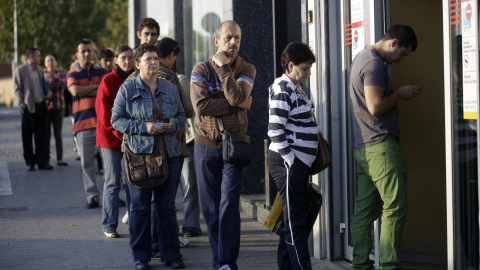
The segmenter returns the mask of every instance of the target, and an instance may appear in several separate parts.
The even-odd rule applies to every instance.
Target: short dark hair
[[[147,27],[151,28],[155,28],[157,31],[158,36],[160,33],[160,27],[157,21],[151,18],[149,18],[147,17],[140,20],[137,26],[137,31],[141,33],[143,29],[143,28]]]
[[[168,57],[172,52],[176,55],[178,55],[181,51],[178,45],[178,42],[168,37],[164,37],[159,41],[156,42],[155,46],[157,46],[160,52],[160,53],[159,57],[164,58]]]
[[[156,52],[159,57],[160,55],[160,53],[158,49],[155,45],[152,45],[145,43],[143,44],[142,44],[136,49],[134,57],[135,59],[135,61],[139,61],[142,56],[147,52]]]
[[[412,52],[416,51],[417,45],[417,38],[414,31],[410,26],[398,24],[393,26],[389,29],[386,32],[383,36],[381,40],[385,40],[398,39],[399,41],[398,45],[401,47],[407,47],[412,46]]]
[[[101,49],[98,57],[99,59],[108,58],[112,58],[114,57],[114,53],[109,49]]]
[[[26,51],[26,55],[27,59],[30,55],[36,56],[36,52],[38,49],[39,48],[31,47],[29,49],[28,47]]]
[[[84,44],[86,45],[90,44],[91,46],[91,40],[89,39],[82,39],[76,42],[75,51],[76,52],[78,51],[78,47],[80,44]]]
[[[239,25],[236,21],[232,20],[226,20],[228,21],[224,21],[220,23],[217,27],[216,32],[216,37],[219,38],[220,38],[222,32],[222,28],[224,24],[229,23],[237,26],[241,29]]]
[[[289,44],[284,50],[281,57],[281,64],[284,72],[287,70],[289,62],[293,62],[294,65],[298,65],[302,63],[308,62],[312,63],[316,61],[315,55],[314,55],[309,46],[301,42],[293,42]]]

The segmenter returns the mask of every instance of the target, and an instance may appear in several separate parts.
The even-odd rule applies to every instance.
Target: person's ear
[[[139,66],[140,64],[140,62],[136,61],[135,60],[134,64],[137,70],[140,70]]]
[[[213,39],[215,46],[218,47],[219,39],[215,36],[214,35]]]
[[[137,31],[136,33],[139,40],[140,39],[141,41],[141,32]]]
[[[391,46],[392,48],[396,46],[397,44],[398,46],[399,40],[396,38],[394,38],[391,43]]]
[[[293,71],[294,63],[291,61],[289,62],[287,68],[288,66],[288,72],[291,73]]]

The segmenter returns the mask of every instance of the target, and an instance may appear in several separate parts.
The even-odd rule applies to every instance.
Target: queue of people
[[[150,259],[159,259],[172,269],[186,268],[179,250],[190,242],[179,237],[179,228],[176,217],[175,198],[179,185],[183,196],[184,220],[182,230],[184,237],[201,236],[200,210],[205,220],[212,254],[212,268],[216,270],[238,270],[237,260],[240,249],[240,216],[239,201],[244,170],[241,166],[224,160],[222,146],[222,129],[247,135],[248,123],[247,112],[251,107],[256,68],[238,56],[242,34],[240,26],[234,20],[219,23],[213,42],[218,51],[205,62],[197,63],[192,71],[191,84],[185,76],[177,74],[177,57],[181,50],[178,43],[170,37],[157,41],[160,31],[158,23],[149,17],[139,21],[136,33],[142,44],[133,51],[128,45],[119,45],[115,51],[101,50],[99,67],[91,60],[96,53],[89,39],[81,39],[75,46],[76,63],[68,74],[56,68],[55,54],[47,54],[44,72],[39,67],[40,51],[34,47],[27,50],[27,62],[15,71],[14,83],[15,93],[20,102],[25,161],[28,170],[51,169],[49,151],[44,142],[50,139],[50,122],[54,129],[58,166],[65,166],[60,133],[64,107],[63,92],[67,87],[73,98],[74,132],[77,139],[88,208],[97,208],[100,202],[100,193],[95,181],[94,162],[95,147],[99,147],[103,162],[104,174],[102,231],[107,238],[118,238],[119,196],[124,176],[127,211],[124,218],[129,227],[131,251],[136,269],[149,269]],[[353,220],[353,269],[371,269],[373,264],[369,257],[371,246],[370,225],[382,213],[382,233],[380,241],[380,269],[402,269],[397,255],[407,208],[405,191],[406,175],[405,159],[399,147],[398,101],[413,99],[422,90],[417,86],[404,86],[394,91],[387,70],[387,65],[399,62],[417,48],[415,32],[407,25],[396,25],[387,31],[380,41],[364,49],[353,61],[350,82],[350,95],[356,159],[358,163],[358,192]],[[315,107],[304,87],[316,58],[309,46],[300,42],[293,42],[286,47],[281,56],[282,76],[275,79],[269,90],[269,114],[268,135],[271,140],[267,156],[268,167],[282,198],[283,227],[280,231],[277,259],[278,269],[312,269],[308,247],[308,239],[311,228],[307,227],[306,195],[309,179],[309,170],[318,151],[319,126],[315,118]],[[156,173],[160,168],[135,169],[135,164],[125,162],[125,150],[139,156],[152,155],[160,143],[163,147],[167,170],[160,185],[142,188],[133,182],[140,175],[147,180],[161,179]],[[35,153],[32,142],[33,134],[35,139]]]

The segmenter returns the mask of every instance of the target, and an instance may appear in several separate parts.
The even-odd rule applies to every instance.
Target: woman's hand
[[[160,131],[155,128],[155,123],[151,122],[147,122],[145,123],[146,125],[147,133],[151,135],[156,135],[161,133]]]
[[[171,124],[169,123],[163,123],[160,128],[158,128],[157,123],[150,122],[146,122],[147,133],[153,135],[155,135],[163,133],[167,133],[169,132],[171,128]]]

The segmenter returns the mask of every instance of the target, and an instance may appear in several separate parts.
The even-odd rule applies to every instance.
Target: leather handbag
[[[149,189],[158,187],[165,183],[169,175],[166,149],[163,134],[155,135],[155,141],[152,154],[147,154],[133,153],[129,148],[127,140],[124,141],[124,153],[125,167],[127,178],[130,184],[141,189]]]
[[[250,148],[251,142],[250,136],[243,134],[238,133],[232,130],[224,130],[223,124],[223,120],[219,117],[217,117],[217,121],[219,125],[220,132],[222,136],[222,147],[223,161],[227,163],[234,164],[240,167],[245,167],[250,164],[251,156]]]
[[[310,168],[309,173],[310,175],[314,175],[319,173],[328,167],[332,165],[332,156],[330,148],[327,141],[324,139],[323,134],[319,131],[319,136],[318,149],[317,153],[316,158]]]
[[[130,184],[141,189],[149,189],[158,187],[165,183],[169,175],[168,166],[168,156],[164,138],[164,134],[155,135],[154,140],[153,150],[151,154],[147,154],[135,153],[130,150],[126,134],[124,134],[124,156],[125,168],[127,176],[126,177]],[[159,111],[162,112],[162,101],[160,95],[160,102]]]
[[[306,225],[310,232],[317,218],[322,205],[323,198],[320,192],[319,186],[315,184],[310,182],[308,185],[306,197],[306,206],[307,218]],[[276,234],[279,235],[280,231],[284,228],[283,209],[280,194],[278,192],[269,215],[266,220],[264,224],[269,229]]]

